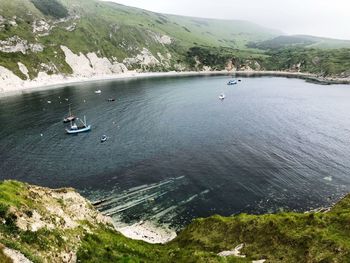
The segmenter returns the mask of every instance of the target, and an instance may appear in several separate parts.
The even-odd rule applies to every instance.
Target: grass
[[[228,249],[240,243],[244,243],[245,245],[242,251],[248,258],[255,259],[266,259],[270,262],[347,262],[350,257],[350,228],[347,223],[350,219],[350,214],[348,208],[350,201],[349,195],[337,205],[331,212],[325,213],[287,213],[260,215],[260,216],[242,214],[237,216],[225,218],[219,216],[215,216],[205,219],[197,219],[181,233],[172,243],[182,247],[191,248],[201,250],[217,252]]]
[[[103,225],[93,225],[83,220],[78,227],[71,229],[50,229],[43,228],[35,232],[21,230],[15,225],[16,217],[13,213],[13,207],[25,214],[30,215],[30,211],[44,211],[40,196],[32,196],[33,200],[27,199],[29,186],[25,184],[13,181],[5,181],[0,184],[0,220],[5,223],[0,224],[0,243],[21,252],[34,262],[44,262],[52,252],[77,250],[78,262],[206,262],[236,262],[241,263],[264,259],[268,262],[285,262],[289,263],[304,262],[349,262],[350,254],[350,194],[340,201],[327,213],[302,213],[286,212],[274,214],[256,215],[242,214],[230,217],[215,216],[197,219],[178,234],[177,238],[166,244],[149,244],[142,241],[131,240],[117,232]],[[231,250],[240,243],[245,243],[241,252],[247,256],[246,258],[228,257],[220,257],[216,254],[225,250]],[[3,256],[0,250],[0,263]]]
[[[228,60],[233,61],[237,68],[248,66],[254,69],[259,62],[261,69],[272,70],[290,70],[295,64],[302,63],[301,71],[321,74],[329,76],[334,75],[349,75],[349,49],[339,49],[344,46],[350,48],[350,42],[309,36],[277,37],[281,33],[245,21],[208,19],[159,14],[144,10],[125,6],[109,2],[102,2],[94,0],[57,0],[53,1],[41,0],[2,0],[0,15],[11,21],[15,15],[17,26],[12,26],[8,23],[0,33],[0,41],[15,35],[32,43],[40,43],[45,47],[43,52],[35,53],[29,51],[26,55],[19,53],[6,53],[0,52],[0,66],[6,67],[22,79],[27,78],[19,69],[17,63],[21,62],[28,68],[30,80],[34,78],[43,70],[42,63],[54,66],[55,70],[46,73],[50,74],[59,73],[70,75],[73,71],[65,61],[65,56],[59,46],[64,45],[77,54],[82,53],[96,52],[100,57],[115,58],[120,62],[127,58],[134,57],[140,53],[143,48],[147,48],[158,59],[158,52],[164,55],[170,53],[173,59],[161,65],[150,67],[142,67],[138,65],[132,65],[129,69],[141,69],[147,71],[166,71],[175,70],[177,63],[185,66],[184,70],[195,69],[201,69],[205,66],[209,66],[213,69],[224,69]],[[67,16],[67,11],[72,16],[66,21],[56,23],[47,36],[38,36],[32,32],[32,26],[34,22],[43,19],[52,24],[58,18]],[[155,39],[155,35],[167,35],[171,37],[173,43],[167,45],[161,44]],[[70,33],[66,28],[76,22],[76,29]],[[202,63],[195,68],[197,56]],[[313,63],[320,59],[322,63]],[[80,18],[73,18],[76,14]],[[325,49],[330,47],[334,50]]]
[[[152,245],[139,241],[130,240],[110,230],[101,229],[97,232],[84,238],[83,244],[78,253],[78,258],[83,262],[130,262],[250,262],[256,260],[265,259],[269,262],[348,262],[350,255],[350,196],[348,196],[342,200],[328,213],[284,213],[260,215],[251,215],[243,214],[231,217],[214,216],[203,219],[198,219],[181,231],[176,239],[165,245]],[[231,250],[240,243],[245,243],[242,252],[248,258],[242,259],[234,257],[220,258],[215,255],[223,250]]]
[[[101,227],[95,232],[84,237],[82,244],[77,254],[78,262],[94,263],[101,262],[184,262],[229,262],[238,263],[251,262],[243,259],[233,257],[227,258],[222,258],[211,252],[186,249],[180,249],[179,247],[171,245],[154,245],[146,243],[142,241],[137,241],[129,239],[119,234],[112,230]]]
[[[28,197],[27,186],[26,184],[15,181],[9,180],[10,181],[6,181],[0,182],[0,207],[2,207],[1,211],[2,210],[6,207],[13,206],[18,208],[19,207],[26,205],[27,206],[31,206],[32,202]],[[4,214],[0,212],[0,215],[4,215]]]

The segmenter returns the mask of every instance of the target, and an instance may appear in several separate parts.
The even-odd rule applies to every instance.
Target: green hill
[[[350,48],[350,40],[342,40],[326,38],[317,37],[304,35],[299,35],[287,36],[283,35],[274,38],[263,41],[253,43],[249,43],[248,46],[252,48],[265,49],[263,50],[270,49],[290,48],[293,47],[315,48],[326,49],[333,49]]]
[[[8,82],[0,84],[0,90],[5,90],[16,82],[20,85],[20,80],[47,79],[48,75],[59,76],[78,76],[87,78],[97,75],[120,73],[129,70],[150,71],[221,70],[225,69],[252,70],[286,70],[308,72],[334,77],[349,77],[346,57],[341,56],[348,51],[350,42],[309,36],[280,36],[280,32],[262,27],[246,21],[208,19],[161,14],[108,2],[103,2],[96,0],[1,0],[0,5],[0,77]],[[284,59],[287,52],[293,55],[288,61]],[[317,61],[326,59],[332,62],[319,63]],[[307,60],[303,59],[299,54],[307,55]],[[329,69],[324,69],[324,64],[329,65]],[[298,52],[301,47],[303,52]]]
[[[305,213],[284,212],[276,214],[256,215],[243,214],[230,217],[214,216],[195,220],[178,234],[177,238],[166,244],[151,244],[126,238],[113,228],[108,218],[103,217],[82,197],[72,189],[50,189],[26,184],[14,181],[5,181],[0,183],[0,262],[11,262],[7,253],[4,249],[12,249],[20,252],[35,263],[46,262],[66,262],[70,258],[75,258],[77,262],[97,262],[101,263],[114,262],[250,262],[264,259],[267,263],[286,262],[290,263],[309,262],[349,262],[350,254],[350,195],[346,196],[331,208]],[[238,250],[235,255],[221,256],[224,254],[229,255],[234,249]]]
[[[275,31],[263,28],[248,22],[202,19],[160,14],[112,3],[89,0],[1,0],[0,5],[0,41],[0,64],[14,72],[25,80],[25,76],[18,68],[17,62],[21,62],[27,67],[31,78],[36,77],[39,71],[44,69],[41,63],[50,64],[52,70],[46,70],[49,74],[58,73],[72,73],[71,69],[64,60],[64,54],[59,46],[65,45],[76,54],[94,52],[99,56],[114,59],[120,62],[127,58],[134,58],[146,47],[159,61],[170,54],[171,58],[167,63],[161,63],[171,70],[174,65],[183,62],[183,56],[189,47],[198,45],[215,47],[219,46],[243,49],[248,42],[265,40],[277,35]],[[20,52],[15,49],[10,53],[6,47],[18,45],[34,45],[41,46],[43,50],[39,51],[26,47],[25,52]],[[157,67],[153,70],[163,70]],[[19,38],[10,40],[15,36]]]

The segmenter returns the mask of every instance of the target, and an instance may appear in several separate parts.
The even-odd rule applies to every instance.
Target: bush
[[[7,205],[0,203],[0,218],[5,218],[8,210],[9,209],[8,205]]]
[[[51,16],[55,18],[63,18],[67,16],[68,16],[68,11],[61,3],[56,0],[31,0],[31,1],[37,9],[38,9],[45,15]]]

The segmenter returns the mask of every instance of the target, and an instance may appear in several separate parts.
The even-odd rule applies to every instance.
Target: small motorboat
[[[101,94],[103,92],[101,90],[97,90],[96,89],[95,94]]]
[[[102,142],[100,143],[106,142],[108,138],[107,137],[106,135],[102,135],[100,141]]]
[[[70,104],[69,107],[69,111],[67,116],[65,118],[64,116],[63,123],[68,123],[74,121],[76,118],[76,116],[72,114]]]
[[[68,134],[75,134],[90,131],[91,129],[91,125],[87,125],[86,121],[86,117],[84,115],[84,121],[80,120],[82,124],[83,125],[79,126],[75,123],[71,122],[70,127],[71,128],[66,128],[67,135]]]
[[[220,100],[224,100],[226,96],[225,95],[223,92],[222,94],[220,94],[219,98]]]
[[[231,80],[226,84],[229,85],[233,85],[237,84],[237,80],[235,79]]]
[[[107,100],[108,102],[112,102],[115,101],[115,98],[108,98]]]

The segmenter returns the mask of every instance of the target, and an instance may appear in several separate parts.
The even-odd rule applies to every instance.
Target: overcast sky
[[[110,0],[121,4],[138,7],[157,12],[200,17],[247,20],[268,27],[278,29],[287,34],[306,34],[344,39],[350,39],[350,0],[210,0],[114,0]]]

